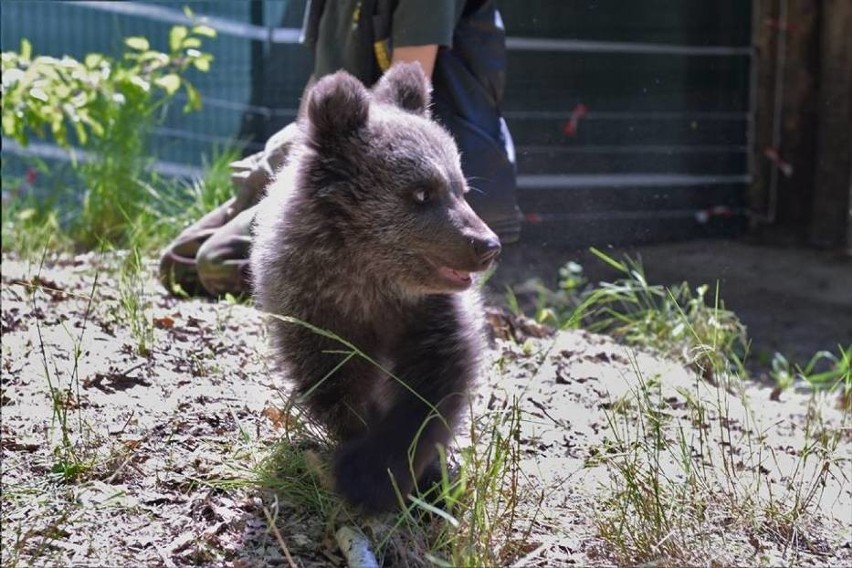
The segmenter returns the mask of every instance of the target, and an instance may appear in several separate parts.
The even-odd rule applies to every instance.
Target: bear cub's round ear
[[[309,130],[315,142],[331,136],[345,136],[362,127],[367,123],[369,114],[370,94],[360,81],[345,71],[340,71],[322,78],[311,88],[308,98],[306,113]]]
[[[415,62],[401,62],[393,65],[382,77],[373,90],[375,99],[396,106],[413,113],[428,116],[428,107],[430,103],[430,84],[420,64]]]

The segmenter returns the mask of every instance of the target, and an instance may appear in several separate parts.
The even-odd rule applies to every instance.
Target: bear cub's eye
[[[431,193],[429,190],[420,188],[413,193],[413,198],[415,202],[423,204],[429,202],[431,199]]]

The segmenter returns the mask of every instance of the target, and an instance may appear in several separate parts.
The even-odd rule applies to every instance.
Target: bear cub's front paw
[[[368,514],[375,514],[395,509],[399,504],[399,497],[394,487],[394,483],[403,499],[411,490],[413,484],[404,459],[395,458],[373,444],[369,444],[366,440],[359,440],[342,445],[335,453],[333,461],[333,473],[335,490],[350,503]]]

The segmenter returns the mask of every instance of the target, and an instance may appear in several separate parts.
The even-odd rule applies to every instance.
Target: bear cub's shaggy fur
[[[263,311],[296,318],[347,340],[400,380],[402,384],[362,357],[346,357],[344,345],[301,325],[270,318],[272,349],[307,408],[340,442],[332,460],[335,490],[367,513],[391,509],[398,503],[390,474],[403,496],[436,474],[437,445],[447,445],[477,370],[477,360],[482,348],[482,321],[473,274],[489,267],[501,248],[497,237],[464,201],[468,189],[452,136],[429,118],[429,85],[418,64],[392,66],[372,91],[343,71],[322,79],[309,91],[291,158],[270,187],[257,216],[251,262],[256,298]]]

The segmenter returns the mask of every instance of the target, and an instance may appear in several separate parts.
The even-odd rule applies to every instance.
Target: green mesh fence
[[[186,114],[182,112],[183,100],[179,99],[170,107],[165,122],[154,134],[150,150],[161,162],[198,167],[213,150],[233,144],[241,128],[252,95],[252,44],[260,48],[256,53],[265,54],[272,48],[270,41],[251,40],[250,33],[267,35],[268,29],[287,23],[300,24],[304,7],[302,2],[261,2],[264,28],[251,22],[251,2],[191,2],[190,6],[197,16],[215,18],[222,24],[217,38],[206,42],[204,49],[215,56],[209,73],[190,72],[189,78],[202,94],[202,111]],[[182,17],[181,4],[175,2],[115,3],[4,1],[2,5],[2,50],[17,49],[23,37],[32,43],[35,55],[72,56],[79,58],[90,52],[116,54],[121,51],[123,38],[138,35],[148,37],[153,48],[166,49],[169,29]],[[273,120],[291,120],[310,67],[310,56],[306,48],[296,43],[276,44],[275,49],[285,51],[283,59],[292,63],[277,71],[274,84],[265,87],[279,108],[256,105],[256,113]],[[118,4],[129,4],[137,13],[123,12]]]
[[[499,3],[507,31],[509,52],[505,113],[516,144],[520,203],[527,216],[526,234],[557,242],[643,241],[729,231],[743,225],[745,188],[749,178],[751,47],[751,1],[666,0],[569,2],[565,0],[504,0]],[[151,151],[160,166],[176,173],[195,173],[212,152],[254,132],[254,150],[267,134],[292,120],[312,63],[308,50],[296,42],[306,0],[194,1],[189,4],[197,15],[208,17],[220,35],[204,47],[216,57],[210,72],[190,77],[203,96],[203,111],[184,115],[178,100],[153,138]],[[90,51],[116,53],[125,36],[146,35],[154,46],[165,47],[168,30],[182,14],[183,2],[47,2],[2,0],[2,49],[17,49],[22,37],[30,39],[37,54],[81,56]],[[4,177],[21,170],[4,144]]]

